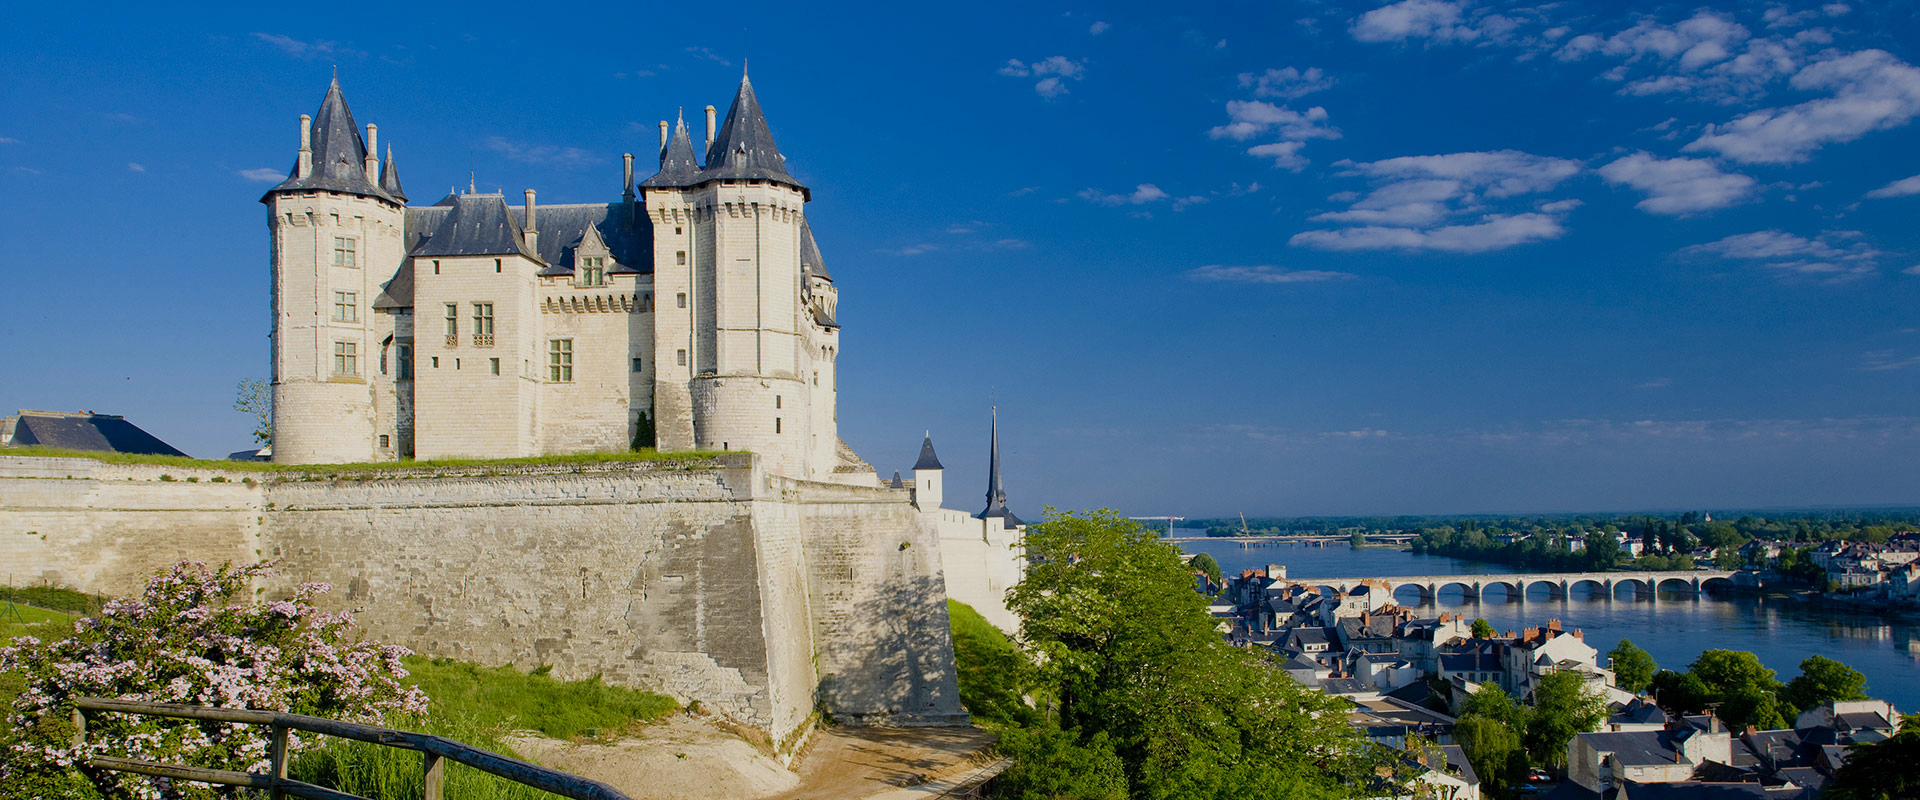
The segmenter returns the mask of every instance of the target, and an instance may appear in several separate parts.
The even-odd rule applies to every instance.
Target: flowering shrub
[[[405,648],[351,640],[351,614],[321,612],[310,601],[331,588],[317,582],[301,585],[290,599],[261,602],[251,600],[250,582],[271,573],[270,562],[211,570],[196,562],[182,562],[150,580],[140,597],[111,600],[99,616],[77,621],[72,638],[46,644],[27,636],[0,650],[0,670],[23,674],[26,687],[13,703],[0,743],[0,797],[202,798],[230,794],[220,787],[85,768],[85,757],[107,755],[221,769],[261,772],[269,770],[268,729],[259,726],[93,712],[88,717],[85,745],[73,744],[73,698],[86,696],[289,712],[376,724],[392,712],[425,715],[427,698],[420,689],[403,685]],[[288,748],[294,752],[314,742],[291,733]]]

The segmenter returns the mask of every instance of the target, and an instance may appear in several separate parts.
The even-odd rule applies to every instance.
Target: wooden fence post
[[[71,713],[71,719],[75,729],[72,740],[72,744],[76,749],[86,745],[87,731],[86,733],[87,721],[85,712],[76,707]]]
[[[284,796],[280,783],[286,779],[287,769],[288,727],[274,724],[271,728],[270,751],[270,768],[273,784],[270,793],[272,800],[281,800]]]
[[[442,757],[433,753],[423,751],[424,785],[424,800],[442,800],[445,768]]]

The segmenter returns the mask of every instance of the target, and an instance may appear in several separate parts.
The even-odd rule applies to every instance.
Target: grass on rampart
[[[1018,726],[1030,724],[1036,720],[1036,712],[1023,699],[1031,681],[1032,664],[1006,634],[965,603],[948,598],[948,606],[958,685],[963,705],[975,722],[991,728],[1005,725]]]
[[[431,697],[429,719],[413,728],[506,755],[518,757],[506,740],[513,731],[534,731],[558,739],[613,736],[673,712],[679,706],[672,700],[658,694],[604,685],[597,677],[578,681],[555,681],[542,669],[526,674],[509,666],[487,667],[452,660],[408,657],[409,682],[421,686]],[[290,777],[376,800],[412,800],[423,796],[421,755],[416,752],[339,739],[327,739],[323,747],[303,754],[292,765]],[[517,800],[553,796],[459,764],[447,764],[445,796],[473,800]]]
[[[314,473],[371,472],[422,469],[645,462],[687,462],[707,460],[722,454],[718,451],[694,451],[662,452],[652,449],[551,455],[517,458],[475,459],[409,460],[339,464],[283,464],[270,462],[199,459],[191,457],[103,452],[34,446],[0,449],[0,456],[59,458],[85,458],[114,464],[139,464],[203,469],[271,473]]]

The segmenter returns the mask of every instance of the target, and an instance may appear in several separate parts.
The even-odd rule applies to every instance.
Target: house
[[[1426,800],[1477,800],[1481,798],[1480,781],[1469,763],[1462,748],[1454,745],[1424,748],[1408,755],[1419,771],[1402,797]]]
[[[1605,722],[1608,732],[1633,732],[1662,730],[1668,726],[1669,716],[1656,705],[1636,697],[1624,707],[1610,715]]]
[[[1579,733],[1568,744],[1568,780],[1591,792],[1602,794],[1622,787],[1627,783],[1662,783],[1691,780],[1697,768],[1712,760],[1722,764],[1731,762],[1731,737],[1726,733],[1712,733],[1685,726],[1652,731]]]
[[[97,414],[90,411],[68,412],[44,411],[21,409],[17,415],[0,419],[0,448],[34,446],[99,452],[153,455],[186,456],[182,452],[118,415]]]
[[[1795,720],[1795,729],[1832,728],[1840,735],[1853,736],[1866,731],[1877,731],[1881,737],[1889,737],[1899,732],[1902,717],[1891,703],[1872,699],[1861,701],[1833,701],[1801,713]]]

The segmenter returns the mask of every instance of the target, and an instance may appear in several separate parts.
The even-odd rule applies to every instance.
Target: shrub
[[[74,745],[71,715],[76,697],[88,696],[291,712],[375,724],[391,713],[424,714],[425,692],[403,684],[405,648],[352,640],[350,614],[319,612],[311,600],[331,587],[304,583],[289,599],[264,602],[250,600],[250,583],[271,573],[268,563],[208,570],[202,563],[182,562],[150,580],[140,597],[110,600],[98,616],[78,621],[70,638],[48,644],[27,636],[0,650],[0,671],[19,673],[26,684],[12,706],[7,732],[0,735],[0,791],[16,797],[201,798],[221,794],[216,788],[139,775],[80,769],[85,758],[106,755],[257,773],[268,769],[268,730],[237,724],[109,714],[90,715],[85,745]],[[289,749],[296,752],[312,744],[312,737],[289,736]]]

